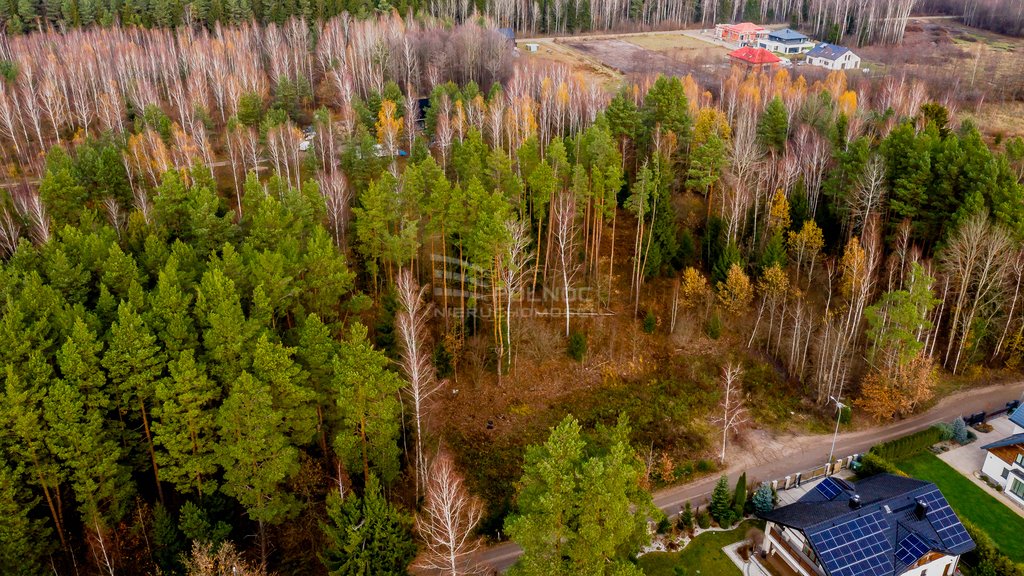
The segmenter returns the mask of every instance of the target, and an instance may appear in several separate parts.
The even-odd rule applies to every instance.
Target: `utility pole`
[[[829,457],[826,463],[826,474],[827,476],[833,461],[835,447],[842,415],[842,410],[847,407],[837,398],[830,396],[829,399],[835,402],[837,411],[836,425]]]

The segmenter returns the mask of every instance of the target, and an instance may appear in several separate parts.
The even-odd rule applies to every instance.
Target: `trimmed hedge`
[[[858,478],[866,478],[881,473],[888,473],[901,476],[907,476],[891,462],[881,457],[872,450],[862,456],[857,474]]]
[[[925,430],[887,442],[876,445],[869,451],[885,460],[891,461],[897,461],[917,455],[942,440],[943,431],[937,427],[931,427]]]

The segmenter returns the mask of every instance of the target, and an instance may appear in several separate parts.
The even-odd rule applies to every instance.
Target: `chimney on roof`
[[[924,520],[926,517],[928,512],[929,506],[925,501],[921,499],[916,499],[915,514],[918,520]]]
[[[860,509],[862,504],[860,496],[857,494],[853,494],[849,499],[849,507],[855,510]]]

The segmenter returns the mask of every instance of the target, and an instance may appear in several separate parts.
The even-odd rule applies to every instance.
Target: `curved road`
[[[918,431],[940,422],[950,421],[959,416],[984,411],[994,411],[1004,407],[1006,402],[1021,398],[1024,393],[1024,381],[1010,384],[996,385],[960,392],[943,399],[928,411],[886,426],[865,429],[839,434],[836,446],[836,456],[841,457],[865,452],[873,445]],[[814,436],[812,443],[767,463],[744,469],[727,469],[731,483],[744,471],[748,474],[749,482],[782,478],[790,474],[813,469],[825,463],[832,443],[832,434]],[[702,503],[707,500],[718,478],[715,474],[686,484],[657,491],[653,497],[654,503],[667,514],[677,514],[685,502]],[[513,543],[506,543],[482,549],[478,554],[478,563],[489,568],[504,571],[518,559],[522,551]]]

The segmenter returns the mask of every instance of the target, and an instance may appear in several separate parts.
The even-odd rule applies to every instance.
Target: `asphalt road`
[[[940,422],[951,421],[958,416],[984,411],[992,411],[1002,408],[1006,402],[1021,398],[1024,393],[1024,382],[973,389],[949,396],[928,411],[889,425],[840,434],[837,439],[835,453],[837,458],[865,452],[873,445],[918,431]],[[730,481],[734,482],[741,473],[746,472],[750,481],[779,479],[794,473],[810,470],[824,464],[832,444],[832,434],[813,437],[809,446],[802,446],[781,458],[747,469],[728,469]],[[655,504],[668,514],[676,514],[687,501],[697,504],[707,501],[719,476],[712,475],[691,483],[664,489],[655,493],[653,499]],[[478,554],[478,562],[484,566],[502,571],[513,565],[521,553],[520,548],[511,542],[482,549]]]

